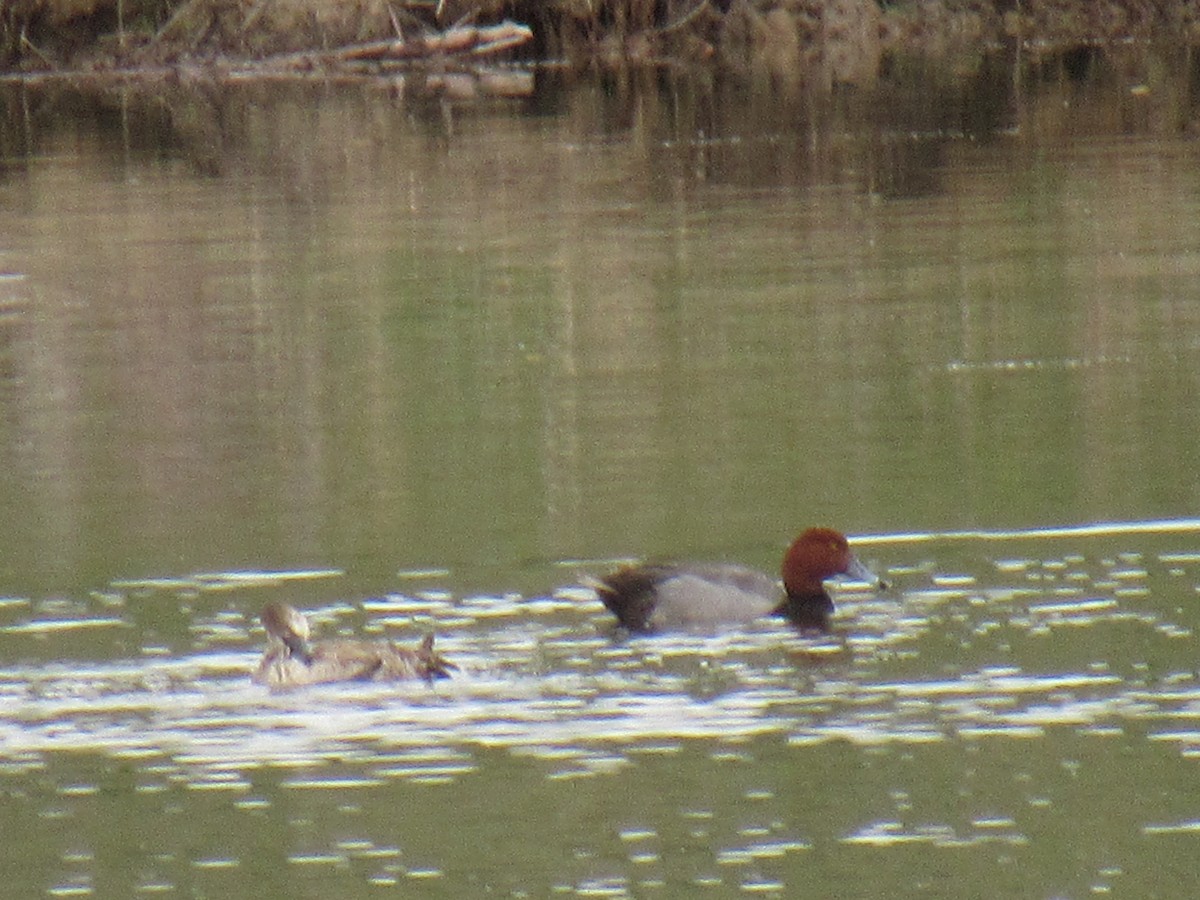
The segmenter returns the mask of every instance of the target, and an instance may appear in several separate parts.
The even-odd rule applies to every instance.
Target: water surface
[[[399,85],[301,83],[104,88],[4,85],[0,170],[0,543],[0,830],[0,865],[18,895],[353,896],[398,888],[426,896],[859,895],[1188,896],[1200,819],[1194,780],[1200,734],[1195,659],[1200,349],[1195,109],[1173,59],[1128,55],[1076,70],[991,64],[964,81],[896,70],[874,90],[798,96],[671,75],[581,80],[539,73],[527,97],[460,102]],[[813,522],[841,526],[893,588],[878,595],[841,587],[836,635],[804,640],[772,622],[728,633],[620,640],[581,577],[638,554],[734,560],[772,571],[792,534]],[[463,672],[437,685],[350,685],[274,694],[248,683],[264,639],[255,614],[271,598],[304,607],[320,632],[416,641],[429,629]]]

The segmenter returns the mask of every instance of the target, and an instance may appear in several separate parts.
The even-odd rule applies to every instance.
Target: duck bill
[[[865,583],[875,590],[884,590],[888,587],[887,583],[859,561],[857,557],[852,555],[844,574],[847,578]]]

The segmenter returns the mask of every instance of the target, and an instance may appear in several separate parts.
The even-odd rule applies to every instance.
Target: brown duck
[[[263,608],[260,618],[267,632],[269,643],[259,666],[252,677],[255,682],[273,687],[289,687],[313,684],[350,681],[383,681],[446,678],[456,667],[433,650],[433,634],[427,635],[416,650],[398,647],[386,640],[366,641],[346,639],[310,642],[308,618],[284,602],[274,601]]]

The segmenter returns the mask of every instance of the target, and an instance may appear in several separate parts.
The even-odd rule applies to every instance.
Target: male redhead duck
[[[712,563],[691,564],[649,563],[625,566],[590,583],[604,604],[628,630],[639,632],[710,627],[720,624],[745,622],[769,615],[782,616],[803,630],[829,631],[834,605],[822,582],[839,574],[865,581],[880,589],[887,585],[858,561],[843,534],[827,527],[809,528],[796,538],[784,555],[782,567],[782,591],[777,581],[762,573],[736,564]]]
[[[255,682],[273,687],[287,687],[343,681],[385,681],[421,678],[426,680],[449,677],[449,671],[458,668],[433,651],[433,634],[427,635],[416,650],[400,648],[388,641],[364,641],[345,639],[317,642],[309,642],[309,625],[305,616],[286,603],[275,601],[267,604],[260,616],[268,635],[269,645],[258,668],[252,677]]]

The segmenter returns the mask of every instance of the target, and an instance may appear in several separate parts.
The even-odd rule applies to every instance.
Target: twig
[[[686,27],[708,8],[708,0],[699,0],[699,2],[688,12],[674,22],[666,24],[656,31],[657,35],[664,35],[681,29]]]
[[[251,29],[261,17],[272,3],[274,0],[255,0],[253,5],[242,22],[241,29],[243,33]]]
[[[170,32],[178,22],[186,17],[192,10],[195,7],[206,0],[188,0],[177,8],[168,20],[158,31],[150,41],[150,45],[154,46]]]
[[[387,6],[389,16],[393,29],[398,40],[403,41],[404,39],[404,34],[394,9],[390,3]]]
[[[449,30],[460,28],[468,25],[474,23],[479,13],[479,8],[476,7],[463,15],[454,23]]]
[[[19,42],[22,47],[27,49],[37,56],[47,65],[52,67],[56,67],[56,63],[28,39],[25,26],[22,26]]]

